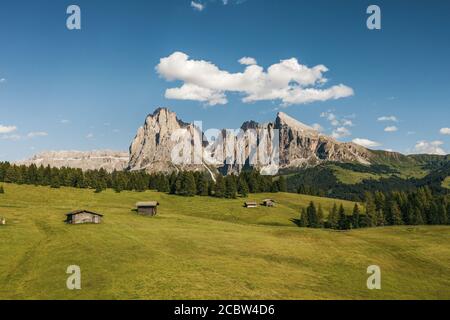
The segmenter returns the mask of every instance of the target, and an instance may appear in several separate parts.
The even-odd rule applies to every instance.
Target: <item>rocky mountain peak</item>
[[[279,112],[277,115],[275,122],[275,125],[278,129],[284,126],[290,127],[292,129],[297,131],[306,132],[317,134],[318,132],[313,128],[297,120],[283,112]]]

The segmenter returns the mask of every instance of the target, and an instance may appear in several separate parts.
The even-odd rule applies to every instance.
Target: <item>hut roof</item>
[[[155,201],[150,201],[146,202],[140,202],[136,203],[136,207],[155,207],[159,205],[159,202]]]
[[[257,202],[245,202],[246,205],[257,205]]]
[[[263,202],[277,202],[275,200],[271,199],[264,199]]]
[[[71,212],[70,212],[66,214],[66,216],[70,216],[79,214],[83,213],[87,213],[99,216],[103,216],[103,215],[92,211],[86,210],[76,210]]]

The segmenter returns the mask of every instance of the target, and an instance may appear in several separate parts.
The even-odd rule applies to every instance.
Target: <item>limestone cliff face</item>
[[[40,153],[27,160],[15,162],[19,165],[29,165],[34,164],[38,166],[47,166],[59,168],[65,167],[81,169],[85,171],[87,170],[104,169],[109,172],[116,170],[119,171],[123,170],[128,166],[129,158],[129,154],[126,152],[122,152],[106,150],[99,150],[97,151],[89,151],[85,152],[79,151],[49,151]]]
[[[180,170],[189,170],[210,171],[216,169],[226,174],[241,172],[243,167],[251,163],[261,171],[270,170],[272,166],[264,161],[260,161],[259,154],[251,148],[251,141],[258,143],[263,153],[277,156],[268,160],[279,161],[279,169],[291,169],[317,165],[325,161],[370,163],[371,151],[353,143],[341,143],[292,118],[284,113],[279,113],[273,123],[260,124],[252,121],[246,122],[241,127],[242,131],[237,133],[227,130],[222,130],[222,135],[202,151],[187,147],[183,157],[191,159],[197,157],[200,161],[190,165],[173,163],[173,153],[178,140],[174,135],[178,129],[186,129],[197,142],[205,139],[202,133],[191,124],[184,123],[177,118],[176,114],[166,109],[157,109],[153,114],[148,116],[143,127],[139,128],[136,136],[130,147],[130,157],[129,170],[145,170],[149,172],[170,172]],[[272,141],[280,141],[274,145]],[[203,142],[198,143],[202,145],[207,145]],[[274,146],[278,150],[271,150]]]
[[[209,143],[199,129],[178,119],[176,114],[164,108],[160,108],[146,118],[144,125],[139,128],[128,153],[112,151],[92,151],[88,152],[70,151],[57,151],[41,153],[28,160],[16,163],[28,165],[32,164],[56,167],[68,167],[89,170],[102,168],[110,172],[114,170],[144,170],[150,173],[168,173],[184,170],[209,172],[212,176],[219,171],[225,174],[238,173],[245,167],[250,165],[269,175],[274,168],[273,163],[278,163],[274,170],[287,170],[318,165],[323,161],[370,163],[370,159],[374,159],[374,152],[352,143],[342,143],[321,133],[283,113],[279,113],[274,122],[262,124],[251,121],[243,123],[241,131],[222,130],[221,135]],[[192,140],[185,144],[186,135]],[[254,148],[258,144],[258,151]]]
[[[330,137],[322,134],[310,127],[305,125],[283,113],[279,113],[275,121],[274,128],[279,130],[280,140],[280,166],[283,168],[298,167],[310,165],[316,165],[324,161],[349,162],[356,162],[364,164],[370,164],[369,159],[372,153],[367,149],[353,143],[341,143]]]
[[[130,161],[128,166],[130,170],[145,170],[150,173],[160,173],[158,172],[168,173],[180,170],[204,170],[205,168],[201,163],[193,164],[194,150],[182,153],[189,148],[175,149],[182,137],[177,137],[177,135],[183,134],[183,128],[192,138],[201,139],[201,133],[191,124],[185,123],[178,119],[176,114],[164,108],[159,108],[153,114],[148,115],[143,126],[139,128],[137,133],[130,147]],[[181,163],[173,161],[174,157],[181,160]],[[178,151],[178,155],[172,155]]]

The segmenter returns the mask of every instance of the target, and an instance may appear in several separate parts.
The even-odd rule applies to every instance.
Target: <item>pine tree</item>
[[[300,217],[299,222],[299,226],[303,228],[309,227],[308,216],[306,212],[305,208],[302,208]]]
[[[166,175],[161,175],[158,182],[157,189],[158,192],[161,192],[165,193],[170,191],[169,179],[168,179]]]
[[[284,176],[280,176],[278,182],[278,190],[281,192],[287,192],[287,182],[285,177]]]
[[[249,192],[249,188],[247,183],[244,177],[239,177],[238,187],[238,191],[241,196],[245,198],[246,197],[247,197]]]
[[[324,227],[324,214],[323,209],[320,203],[317,210],[317,219],[319,229]]]
[[[196,189],[195,180],[194,176],[192,172],[186,171],[181,174],[180,181],[179,189],[177,190],[177,194],[184,196],[192,196],[196,195],[197,191]]]
[[[443,225],[447,224],[448,220],[445,203],[440,203],[437,208],[437,220],[438,224]]]
[[[5,192],[3,185],[0,185],[0,194],[4,194]]]
[[[225,193],[225,183],[224,179],[222,175],[218,175],[215,183],[214,192],[215,197],[222,198],[224,197]]]
[[[366,194],[365,192],[365,201],[366,217],[366,221],[367,227],[369,227],[376,226],[378,221],[377,217],[376,206],[374,198],[372,194],[367,192]]]
[[[360,228],[361,222],[361,216],[359,207],[357,203],[356,203],[353,209],[352,218],[352,227],[355,228]]]
[[[338,222],[339,218],[338,213],[338,209],[336,203],[334,203],[333,207],[329,214],[328,218],[327,223],[328,228],[335,229],[339,228],[338,227]]]
[[[309,222],[308,227],[313,228],[318,228],[319,226],[318,222],[317,211],[315,206],[313,202],[311,201],[307,209],[306,209],[308,221]]]
[[[349,222],[348,224],[348,219],[346,215],[345,210],[342,204],[341,204],[339,208],[338,215],[338,229],[341,230],[346,230],[350,229]]]
[[[402,213],[398,204],[394,201],[392,204],[390,209],[391,219],[390,223],[393,225],[401,225],[403,224]]]
[[[237,188],[235,179],[236,178],[232,175],[225,177],[225,197],[229,199],[235,199],[237,196]]]
[[[207,196],[209,192],[209,182],[207,177],[203,172],[199,177],[198,181],[197,190],[198,195],[203,196]]]

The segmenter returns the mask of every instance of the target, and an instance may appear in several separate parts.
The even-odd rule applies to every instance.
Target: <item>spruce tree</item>
[[[5,192],[3,185],[0,185],[0,194],[4,194]]]
[[[285,177],[284,176],[280,176],[278,182],[278,190],[281,192],[287,192],[287,182]]]
[[[317,217],[318,227],[320,228],[324,227],[324,214],[323,209],[320,203],[317,210]]]
[[[338,213],[338,209],[336,204],[335,202],[330,212],[328,217],[327,224],[328,228],[335,229],[339,228],[338,227],[338,222],[339,218]]]
[[[309,224],[308,226],[312,228],[318,228],[319,226],[318,222],[317,211],[315,206],[313,202],[311,201],[307,209],[306,208],[307,216]]]
[[[229,199],[235,199],[237,196],[237,190],[235,178],[233,175],[232,175],[225,177],[225,197]]]
[[[390,211],[391,219],[390,223],[393,225],[402,225],[403,223],[402,213],[398,204],[394,201],[391,205]]]
[[[305,228],[309,226],[308,217],[307,213],[305,209],[306,208],[302,208],[300,217],[299,222],[299,226],[303,228]]]
[[[238,191],[241,196],[245,198],[246,197],[247,197],[249,192],[249,188],[247,183],[244,177],[240,176],[242,177],[239,177],[238,187]]]
[[[215,197],[222,198],[224,197],[225,193],[225,183],[224,179],[222,175],[218,175],[216,179],[214,190],[214,193]]]
[[[352,224],[353,228],[360,228],[361,222],[361,216],[359,207],[357,203],[356,203],[353,209],[352,216]]]
[[[157,191],[165,193],[170,191],[170,189],[169,180],[166,175],[161,175],[159,179],[159,181],[157,187]]]
[[[446,209],[446,207],[444,203],[442,203],[438,205],[437,212],[437,218],[438,224],[443,225],[447,224],[448,220]]]
[[[341,204],[339,208],[338,215],[338,229],[341,230],[346,230],[350,229],[349,222],[348,224],[348,219],[346,215],[345,210],[342,204]]]
[[[365,199],[366,219],[367,227],[369,227],[376,226],[378,221],[377,217],[376,206],[374,198],[372,194],[367,192],[365,194]]]
[[[198,181],[197,190],[198,195],[203,196],[207,196],[209,192],[209,182],[207,177],[206,174],[202,173],[199,177]]]

